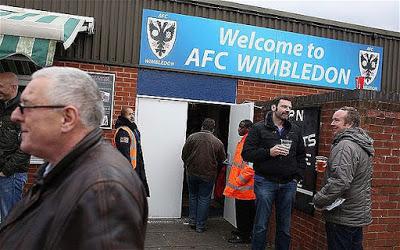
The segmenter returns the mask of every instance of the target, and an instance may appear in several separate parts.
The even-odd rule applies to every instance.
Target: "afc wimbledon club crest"
[[[372,51],[372,48],[368,47],[366,51],[362,50],[359,51],[359,67],[361,75],[361,76],[365,77],[365,84],[369,85],[375,78],[377,74],[379,63],[380,58],[380,54]]]
[[[177,27],[176,21],[155,18],[149,17],[147,20],[147,31],[148,41],[151,49],[154,55],[161,59],[167,56],[173,47],[175,41],[176,35],[176,25]]]

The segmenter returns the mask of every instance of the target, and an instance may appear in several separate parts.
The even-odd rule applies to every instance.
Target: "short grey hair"
[[[340,110],[345,111],[347,111],[347,114],[344,120],[345,120],[345,123],[351,125],[351,127],[359,127],[360,125],[360,114],[356,108],[348,106],[343,106],[345,107],[341,107]]]
[[[89,74],[77,68],[65,67],[48,67],[35,72],[32,76],[32,80],[41,77],[46,78],[52,82],[47,92],[47,98],[51,105],[71,105],[76,107],[79,111],[82,123],[87,127],[97,127],[101,125],[104,114],[104,107],[99,89],[96,83]]]

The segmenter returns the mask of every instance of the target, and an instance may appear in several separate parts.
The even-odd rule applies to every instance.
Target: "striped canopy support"
[[[94,27],[94,19],[90,17],[83,17],[64,14],[12,7],[8,6],[0,5],[0,60],[13,55],[21,54],[31,59],[36,64],[42,67],[52,65],[57,41],[63,42],[65,50],[71,45],[79,32],[82,31],[93,33]]]

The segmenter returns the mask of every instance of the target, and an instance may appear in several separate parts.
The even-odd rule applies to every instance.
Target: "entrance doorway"
[[[222,141],[225,147],[225,151],[227,151],[228,143],[229,126],[230,106],[224,105],[191,102],[188,104],[187,123],[187,129],[186,138],[190,135],[201,130],[201,125],[205,118],[210,118],[216,121],[216,125],[214,135]],[[187,217],[189,214],[189,196],[187,183],[186,178],[186,172],[184,175],[182,193],[182,204],[181,213],[182,217]],[[214,196],[210,205],[209,213],[209,217],[217,217],[223,215],[224,207],[224,199],[215,199]]]
[[[253,119],[253,103],[235,104],[215,104],[196,102],[188,100],[177,100],[163,99],[158,97],[138,96],[136,104],[136,122],[141,132],[142,138],[142,146],[147,178],[151,195],[148,199],[150,218],[179,218],[186,214],[182,212],[183,194],[188,193],[182,188],[187,188],[184,178],[183,163],[181,159],[181,153],[187,135],[200,130],[201,124],[205,117],[209,117],[216,120],[217,125],[216,134],[226,146],[229,160],[233,154],[239,138],[237,131],[237,126],[242,119]],[[234,203],[232,199],[226,198],[222,205],[219,209],[223,210],[223,217],[235,226],[235,216]]]

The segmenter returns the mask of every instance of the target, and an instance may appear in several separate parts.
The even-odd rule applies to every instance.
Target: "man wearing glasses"
[[[11,119],[21,125],[21,147],[23,151],[44,159],[46,163],[38,170],[37,179],[27,195],[14,208],[6,219],[0,226],[0,249],[143,249],[147,222],[148,209],[145,191],[138,177],[126,159],[108,143],[103,140],[100,125],[105,111],[98,86],[88,74],[78,69],[62,67],[51,67],[39,70],[32,75],[32,80],[21,95],[21,102],[12,114]]]
[[[0,73],[0,223],[3,221],[13,206],[22,198],[23,188],[27,180],[27,171],[29,164],[29,155],[20,150],[20,144],[19,140],[20,128],[19,124],[12,122],[10,118],[12,112],[17,106],[19,102],[20,96],[18,93],[18,80],[16,74],[9,72],[4,73]]]

